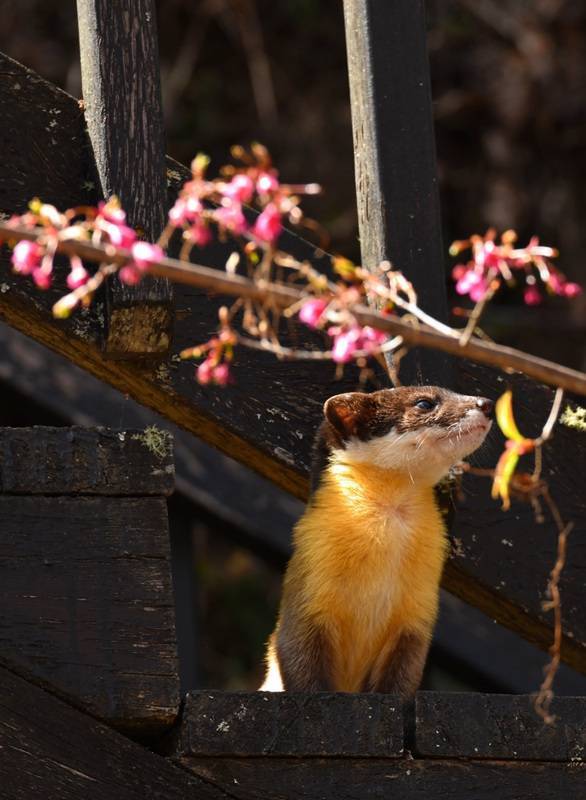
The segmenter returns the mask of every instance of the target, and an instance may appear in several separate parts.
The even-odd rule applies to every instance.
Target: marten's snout
[[[485,416],[489,419],[493,416],[494,408],[494,402],[487,398],[478,398],[476,402],[477,407],[483,412]]]

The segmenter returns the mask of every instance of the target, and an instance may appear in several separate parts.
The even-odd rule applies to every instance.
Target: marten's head
[[[428,386],[414,387],[381,390],[371,393],[352,392],[337,395],[327,400],[324,406],[325,421],[322,427],[319,447],[326,456],[337,450],[343,450],[343,460],[348,463],[364,463],[409,474],[413,480],[434,484],[447,474],[453,465],[476,450],[482,443],[490,428],[494,404],[487,398],[460,395],[439,387]]]

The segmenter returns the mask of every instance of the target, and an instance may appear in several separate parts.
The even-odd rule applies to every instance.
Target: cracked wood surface
[[[307,497],[310,444],[321,414],[322,403],[331,393],[356,388],[356,377],[349,371],[344,382],[332,383],[333,367],[322,363],[277,362],[270,354],[241,352],[234,363],[237,383],[226,390],[199,386],[193,379],[193,364],[179,362],[175,355],[159,366],[105,360],[99,345],[103,313],[100,303],[65,322],[53,320],[47,312],[60,290],[39,294],[25,281],[9,274],[5,251],[0,296],[0,317],[14,328],[44,344],[111,385],[249,467],[300,499]],[[466,479],[465,502],[457,518],[452,536],[452,547],[443,582],[447,589],[545,649],[552,639],[551,618],[540,609],[548,572],[554,561],[556,535],[551,525],[535,525],[529,508],[516,504],[506,516],[490,498],[487,481]],[[35,88],[28,100],[40,106],[24,118],[19,134],[24,146],[43,131],[42,123],[55,118],[46,111],[58,103],[69,118],[69,127],[52,126],[55,146],[48,146],[48,156],[56,159],[59,177],[47,184],[37,164],[7,161],[0,186],[0,205],[8,211],[22,210],[24,198],[44,192],[44,199],[65,207],[86,198],[81,177],[91,171],[90,155],[83,145],[82,122],[76,101],[10,61],[11,74],[18,77],[20,98],[27,81]],[[580,534],[586,519],[586,504],[580,484],[586,464],[586,443],[581,435],[560,427],[546,453],[546,475],[564,516],[578,523],[569,543],[568,564],[561,583],[565,636],[562,657],[578,670],[586,671],[586,620],[580,612],[584,599],[584,586],[580,576],[586,564],[586,538]],[[173,352],[207,339],[216,327],[216,311],[222,300],[180,285],[176,289]],[[541,430],[553,392],[517,378],[511,380],[523,405],[518,424],[530,435]],[[455,387],[467,393],[477,391],[494,399],[506,386],[498,371],[459,364]],[[230,246],[217,244],[198,253],[198,261],[211,266],[223,264]],[[500,450],[499,435],[494,431],[476,462],[493,467]],[[282,246],[315,261],[313,247],[287,232]],[[168,181],[171,195],[187,173],[185,167],[168,161]],[[0,101],[18,105],[13,84],[0,84]],[[19,149],[13,140],[11,153]]]

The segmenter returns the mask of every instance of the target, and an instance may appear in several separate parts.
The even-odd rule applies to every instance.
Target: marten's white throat
[[[418,688],[437,613],[439,584],[446,553],[445,526],[435,500],[434,485],[449,472],[450,468],[480,446],[491,426],[492,400],[453,393],[439,387],[404,387],[367,394],[358,392],[335,395],[324,404],[324,418],[315,443],[312,476],[312,497],[294,532],[294,553],[288,565],[277,626],[268,644],[266,690],[315,691],[319,690],[396,692],[407,698]]]

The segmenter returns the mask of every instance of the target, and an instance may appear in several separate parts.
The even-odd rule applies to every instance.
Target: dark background
[[[570,279],[586,284],[586,191],[586,5],[576,0],[434,0],[428,3],[430,56],[447,273],[451,264],[446,252],[450,241],[492,227],[517,229],[523,243],[532,233],[561,250],[559,265]],[[285,181],[319,181],[325,188],[324,196],[308,201],[307,210],[331,232],[333,250],[359,258],[353,170],[353,155],[341,0],[160,0],[158,7],[161,67],[169,154],[186,165],[199,149],[211,154],[215,167],[225,161],[231,144],[259,140],[268,145]],[[279,570],[216,532],[210,523],[190,523],[197,580],[196,614],[202,632],[198,646],[198,684],[230,688],[255,687],[264,641],[272,625],[279,594]],[[75,0],[0,0],[0,49],[75,96],[81,95]],[[586,370],[586,301],[583,297],[571,303],[555,298],[538,308],[525,308],[515,291],[493,303],[484,327],[496,339]],[[465,658],[438,644],[431,662],[430,685],[482,688],[511,688],[487,666],[485,673],[465,664]],[[71,423],[48,412],[40,397],[25,400],[19,393],[4,386],[0,424]],[[540,664],[544,657],[529,650],[510,633],[501,647],[517,649],[529,663]],[[489,623],[479,619],[472,623],[480,630]]]

